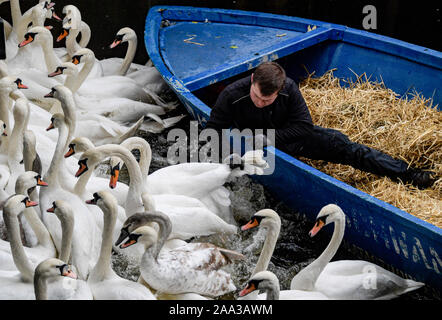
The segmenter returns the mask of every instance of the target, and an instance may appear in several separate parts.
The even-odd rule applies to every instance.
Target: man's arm
[[[223,90],[218,97],[216,102],[214,106],[211,111],[210,118],[206,124],[206,128],[213,128],[219,132],[223,129],[227,129],[233,126],[233,119],[232,115],[231,108],[230,98],[227,90]]]
[[[284,145],[298,141],[303,138],[310,135],[313,129],[313,125],[311,116],[305,101],[297,85],[294,82],[289,90],[288,107],[288,118],[283,128],[277,129],[275,131],[276,146],[280,145]]]

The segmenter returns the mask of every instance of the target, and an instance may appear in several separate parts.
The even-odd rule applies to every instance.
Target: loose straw
[[[301,159],[310,165],[369,194],[393,205],[413,215],[442,228],[442,113],[432,106],[431,101],[416,93],[411,99],[401,98],[381,82],[373,82],[364,74],[358,76],[356,81],[346,81],[346,86],[340,85],[343,81],[333,75],[333,69],[322,76],[313,78],[313,74],[300,83],[300,89],[309,107],[314,123],[319,126],[337,129],[349,136],[351,140],[385,152],[394,157],[405,160],[410,166],[435,171],[439,178],[431,188],[420,190],[410,185],[394,182],[387,178],[364,172],[346,165],[334,164],[316,160]]]

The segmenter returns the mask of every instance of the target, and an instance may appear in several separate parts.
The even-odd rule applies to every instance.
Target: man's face
[[[276,99],[278,95],[278,91],[268,96],[264,96],[261,92],[258,84],[256,83],[252,83],[250,90],[250,95],[251,99],[257,108],[262,108],[272,104]]]

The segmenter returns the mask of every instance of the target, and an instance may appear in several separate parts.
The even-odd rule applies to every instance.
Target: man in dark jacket
[[[333,129],[320,127],[313,124],[310,113],[303,97],[296,83],[285,75],[284,69],[278,64],[274,62],[266,62],[257,67],[252,75],[236,81],[225,88],[218,97],[206,127],[217,130],[235,128],[242,130],[247,128],[252,129],[275,129],[275,147],[295,157],[300,156],[312,159],[321,160],[349,165],[361,170],[383,176],[387,176],[394,180],[400,179],[405,183],[410,183],[420,188],[426,188],[432,185],[435,180],[432,176],[433,172],[410,168],[404,160],[395,159],[385,153],[351,141],[345,134]]]

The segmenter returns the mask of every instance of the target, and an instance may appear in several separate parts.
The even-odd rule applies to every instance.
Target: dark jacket
[[[250,97],[251,76],[248,76],[229,85],[222,91],[218,98],[214,107],[212,108],[210,118],[206,125],[206,128],[212,128],[220,131],[220,129],[236,128],[242,130],[246,128],[255,129],[275,129],[275,141],[278,148],[283,147],[288,144],[299,142],[299,140],[310,135],[313,128],[311,116],[309,111],[296,83],[292,79],[287,78],[285,86],[279,93],[277,98],[271,105],[261,108],[257,108],[253,103]]]

